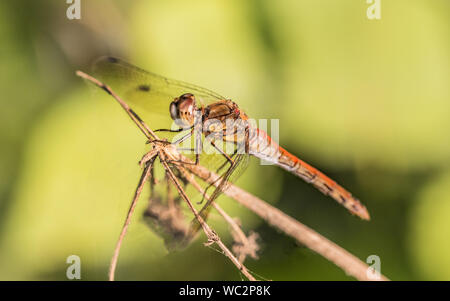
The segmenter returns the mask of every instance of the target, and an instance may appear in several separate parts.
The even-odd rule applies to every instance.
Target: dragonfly
[[[234,182],[248,165],[248,157],[253,156],[276,165],[291,173],[312,185],[325,195],[329,196],[349,210],[353,214],[365,220],[369,220],[370,216],[365,206],[348,191],[320,171],[289,152],[273,140],[268,134],[251,123],[247,114],[240,109],[237,103],[210,90],[188,83],[171,79],[146,71],[115,57],[102,57],[94,63],[93,73],[97,78],[110,87],[132,107],[132,112],[140,119],[155,121],[159,127],[153,131],[174,134],[178,134],[178,139],[172,138],[172,143],[176,145],[180,144],[195,136],[194,142],[196,153],[190,157],[195,161],[188,164],[200,164],[208,168],[221,172],[220,181],[201,211],[202,216],[207,216],[213,202],[230,183]],[[206,151],[206,147],[216,152]]]
[[[205,224],[212,207],[218,209],[218,205],[214,202],[221,193],[242,174],[248,164],[250,155],[276,165],[297,176],[332,198],[355,215],[368,221],[370,217],[365,206],[349,192],[323,173],[286,150],[277,143],[264,131],[258,128],[236,102],[226,98],[215,92],[192,84],[167,78],[141,69],[120,59],[112,57],[102,57],[95,62],[92,72],[93,76],[77,70],[77,75],[93,83],[115,98],[152,145],[152,150],[145,154],[139,163],[144,169],[123,227],[110,266],[109,280],[113,280],[119,251],[144,184],[149,181],[153,189],[156,182],[153,174],[155,161],[158,156],[166,172],[166,178],[170,178],[175,185],[180,195],[188,204],[195,217],[187,231],[185,227],[172,227],[180,215],[178,210],[169,224],[162,223],[151,205],[144,215],[152,229],[158,233],[172,246],[184,246],[189,243],[202,226],[208,237],[214,237],[214,232]],[[218,177],[211,183],[204,179],[202,188],[188,171],[190,166],[205,167]],[[180,181],[185,185],[189,182],[196,188],[202,198],[199,204],[206,200],[198,213],[181,187]],[[157,193],[150,196],[158,207],[163,195]],[[237,264],[239,269],[251,278],[244,267]],[[151,129],[144,120],[151,121]],[[210,188],[214,189],[211,194],[206,194]],[[157,134],[165,135],[161,140]],[[183,156],[179,156],[179,151],[183,152]],[[171,241],[178,238],[183,241]],[[175,198],[170,203],[175,204]]]

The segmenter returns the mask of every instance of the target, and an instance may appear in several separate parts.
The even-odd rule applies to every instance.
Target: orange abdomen
[[[250,137],[249,148],[250,154],[277,165],[301,178],[314,186],[323,193],[331,197],[341,204],[351,212],[363,219],[369,220],[370,216],[365,206],[349,192],[327,176],[315,168],[293,155],[273,141],[268,134],[261,130],[257,129],[252,131]]]

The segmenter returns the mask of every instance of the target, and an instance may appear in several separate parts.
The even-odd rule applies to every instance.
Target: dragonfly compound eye
[[[175,101],[173,102],[171,102],[170,107],[170,114],[172,119],[174,120],[179,119],[180,115],[179,117],[179,110],[177,104],[177,102]]]

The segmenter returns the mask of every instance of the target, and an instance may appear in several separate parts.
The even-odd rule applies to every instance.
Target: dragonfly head
[[[190,128],[194,123],[194,114],[196,110],[195,97],[192,93],[186,93],[175,99],[170,105],[170,113],[171,117],[175,122],[179,126],[183,128]]]

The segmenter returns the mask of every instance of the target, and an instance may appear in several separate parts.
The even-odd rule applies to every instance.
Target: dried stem
[[[221,240],[217,233],[209,227],[209,226],[198,213],[199,212],[195,209],[178,180],[178,179],[173,173],[166,161],[160,154],[161,162],[168,173],[170,178],[176,187],[182,197],[187,203],[193,213],[195,217],[201,225],[204,231],[207,236],[209,241],[208,246],[212,243],[216,243],[223,252],[232,262],[248,279],[252,281],[256,281],[256,279],[251,275],[247,269],[233,254],[226,246]],[[190,173],[187,173],[186,176],[190,177]]]
[[[152,168],[153,161],[149,161],[146,165],[141,177],[138,185],[133,199],[127,214],[127,216],[125,221],[114,251],[114,254],[111,260],[109,272],[108,276],[110,281],[114,281],[115,271],[117,264],[118,258],[123,240],[127,232],[127,230],[131,221],[132,216],[137,204],[139,198],[144,186],[150,175],[150,171]]]
[[[367,277],[368,266],[359,259],[347,251],[293,218],[251,194],[235,186],[230,183],[224,191],[224,193],[237,201],[258,215],[271,225],[297,240],[299,242],[332,262],[343,270],[347,274],[354,277],[359,280],[375,280]],[[195,175],[209,183],[215,183],[218,176],[202,166],[198,165],[186,165]],[[381,275],[379,280],[389,280],[385,276]]]
[[[219,213],[230,226],[232,230],[236,234],[237,242],[241,244],[246,247],[245,250],[248,250],[249,247],[252,248],[251,244],[249,240],[243,231],[233,218],[226,213],[214,200],[211,204]],[[206,192],[195,179],[187,170],[180,165],[177,165],[177,169],[181,172],[184,178],[188,180],[193,187],[199,191],[208,202],[210,200],[210,196],[207,195]],[[239,262],[243,263],[247,254],[247,253],[243,253],[245,254],[240,255]],[[256,257],[255,253],[253,256]],[[250,254],[253,252],[248,253]]]
[[[76,75],[87,80],[91,82],[97,86],[102,89],[114,98],[121,106],[125,110],[129,116],[135,123],[143,133],[149,140],[156,139],[156,135],[134,111],[129,107],[127,103],[122,100],[110,87],[93,77],[83,72],[78,70],[76,71]]]

